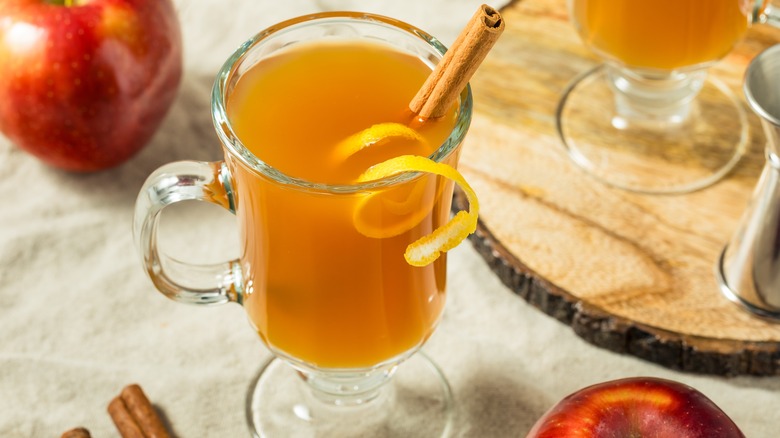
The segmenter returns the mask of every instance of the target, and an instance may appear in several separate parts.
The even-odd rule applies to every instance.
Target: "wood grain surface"
[[[597,65],[600,61],[582,45],[568,19],[565,0],[524,0],[511,4],[501,12],[507,24],[506,31],[471,82],[475,97],[475,115],[459,167],[477,192],[482,206],[479,230],[470,240],[509,288],[545,312],[571,326],[574,332],[588,341],[616,352],[631,354],[678,370],[723,375],[780,375],[780,326],[751,316],[721,296],[714,273],[717,259],[747,205],[762,167],[764,139],[758,118],[749,109],[750,149],[727,178],[703,190],[683,195],[643,195],[612,188],[596,181],[571,163],[555,130],[555,108],[565,87],[579,74]],[[761,25],[751,27],[746,39],[710,71],[744,100],[741,88],[745,67],[758,52],[780,40],[780,31]]]

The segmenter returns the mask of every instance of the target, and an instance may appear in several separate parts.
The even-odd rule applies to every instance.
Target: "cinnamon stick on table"
[[[60,438],[91,438],[91,434],[90,434],[89,430],[83,427],[76,427],[78,428],[71,429],[63,433]]]
[[[148,399],[139,385],[133,384],[124,388],[119,396],[115,397],[108,406],[108,411],[115,425],[123,438],[169,438],[168,432]]]
[[[481,5],[450,48],[444,55],[424,84],[410,103],[409,107],[414,113],[423,118],[436,118],[444,116],[447,110],[457,98],[495,43],[503,31],[505,26],[504,21],[498,11],[487,5]]]

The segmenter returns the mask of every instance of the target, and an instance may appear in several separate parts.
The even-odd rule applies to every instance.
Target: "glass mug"
[[[392,431],[400,427],[432,434],[448,434],[453,408],[449,386],[435,365],[417,352],[434,330],[445,304],[446,254],[426,267],[409,266],[402,254],[408,244],[444,224],[449,217],[453,184],[435,175],[409,174],[358,184],[327,184],[310,182],[285,173],[249,150],[233,125],[238,116],[229,110],[240,80],[251,74],[254,66],[298,44],[334,40],[374,40],[417,58],[431,69],[446,50],[435,38],[412,26],[386,17],[353,13],[327,13],[290,20],[263,31],[240,47],[220,69],[212,92],[212,116],[224,153],[224,161],[210,163],[187,161],[165,165],[148,177],[136,201],[134,235],[146,269],[157,289],[175,301],[198,304],[241,303],[252,325],[276,358],[266,363],[250,389],[247,404],[247,417],[254,435],[328,432],[342,437],[358,428],[363,435],[372,429]],[[240,231],[240,259],[199,267],[173,259],[158,249],[157,232],[160,213],[166,206],[185,200],[205,201],[221,206],[237,215]],[[376,231],[356,230],[356,208],[378,197],[402,197],[414,219],[405,229],[382,234],[385,218],[377,218]],[[456,166],[461,144],[470,123],[472,106],[470,87],[465,87],[445,139],[429,158]],[[407,385],[401,390],[394,390],[392,385]],[[399,411],[400,403],[413,404]],[[306,96],[289,97],[305,101]],[[298,396],[299,385],[306,389]]]
[[[748,123],[742,105],[729,89],[716,78],[708,77],[707,69],[727,55],[744,35],[751,24],[778,21],[765,0],[567,0],[571,19],[584,44],[605,61],[603,65],[577,78],[564,93],[558,109],[558,131],[573,161],[603,182],[625,189],[649,193],[680,193],[700,189],[714,183],[730,171],[746,150],[748,141]],[[598,100],[603,117],[588,115]]]

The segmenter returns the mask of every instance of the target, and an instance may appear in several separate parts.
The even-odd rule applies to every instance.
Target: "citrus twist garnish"
[[[437,162],[425,157],[410,155],[402,155],[382,162],[371,167],[358,177],[359,182],[376,180],[406,172],[420,172],[436,174],[454,181],[463,190],[469,203],[469,211],[460,211],[447,223],[409,245],[404,255],[406,262],[413,266],[425,266],[436,260],[442,252],[446,252],[456,246],[476,230],[479,206],[476,194],[462,175],[454,168],[446,164]]]
[[[374,238],[387,238],[397,236],[414,228],[430,214],[434,206],[437,195],[441,193],[441,188],[427,179],[420,178],[407,184],[400,184],[378,192],[374,192],[356,202],[353,218],[354,225],[357,231],[367,237]]]
[[[388,122],[374,125],[348,137],[339,143],[336,148],[336,152],[342,157],[348,157],[368,147],[395,140],[407,140],[416,142],[420,144],[426,144],[425,139],[415,130],[401,123]]]

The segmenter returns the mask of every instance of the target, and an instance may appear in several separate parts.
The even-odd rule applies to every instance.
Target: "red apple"
[[[635,377],[600,383],[580,390],[562,399],[538,420],[526,438],[626,438],[630,437],[677,438],[744,438],[743,434],[731,419],[709,399],[696,389],[678,382],[650,377]]]
[[[95,171],[115,166],[126,160],[145,145],[159,126],[178,90],[182,68],[181,32],[175,10],[170,0],[0,0],[0,131],[14,143],[52,166],[75,171]]]

